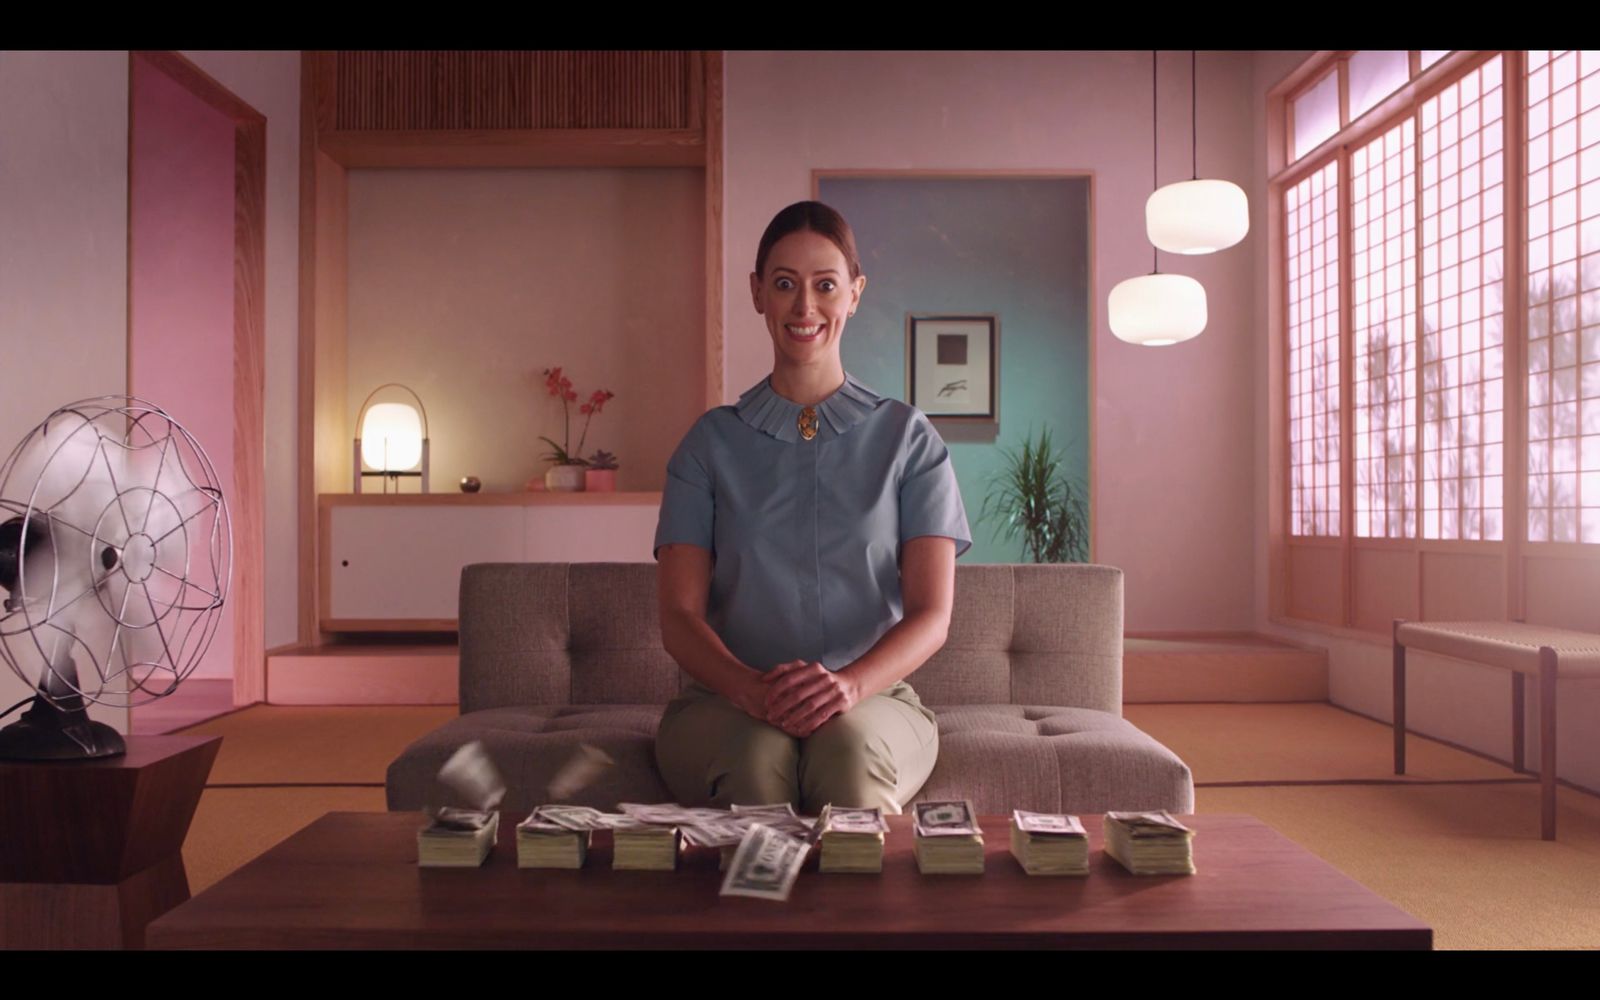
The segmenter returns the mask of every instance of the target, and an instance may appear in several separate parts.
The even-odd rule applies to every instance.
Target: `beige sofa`
[[[946,646],[908,679],[940,721],[940,752],[935,769],[917,799],[970,798],[981,813],[1004,813],[1016,808],[1089,814],[1117,808],[1193,812],[1192,773],[1180,758],[1121,717],[1123,575],[1114,567],[1076,564],[958,565],[953,616]],[[460,594],[460,716],[414,742],[387,769],[387,800],[390,810],[418,809],[433,798],[437,771],[451,753],[469,740],[483,740],[509,786],[504,807],[514,816],[543,801],[548,781],[580,741],[605,749],[617,764],[575,799],[605,809],[620,801],[657,802],[671,799],[654,763],[653,740],[664,707],[688,679],[662,648],[657,614],[655,565],[625,563],[474,564],[463,571]]]

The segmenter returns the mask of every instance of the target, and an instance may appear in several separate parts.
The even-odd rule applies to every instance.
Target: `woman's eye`
[[[825,292],[830,292],[834,290],[836,286],[834,282],[827,280],[825,280],[819,284],[820,289]]]
[[[778,278],[774,286],[780,290],[789,290],[792,286],[792,282],[786,278]]]

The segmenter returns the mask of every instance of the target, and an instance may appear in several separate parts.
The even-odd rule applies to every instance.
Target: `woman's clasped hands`
[[[763,718],[770,724],[797,738],[807,738],[834,716],[849,711],[859,700],[859,692],[853,679],[843,673],[832,671],[815,661],[796,660],[778,665],[761,676],[766,693]]]

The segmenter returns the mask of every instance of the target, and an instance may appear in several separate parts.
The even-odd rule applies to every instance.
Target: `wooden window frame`
[[[1278,385],[1269,386],[1269,402],[1276,421],[1268,459],[1273,517],[1269,527],[1269,621],[1359,635],[1381,635],[1372,622],[1357,624],[1358,593],[1355,566],[1359,551],[1384,552],[1415,560],[1415,618],[1429,617],[1424,563],[1432,556],[1491,556],[1503,561],[1503,590],[1496,602],[1508,620],[1526,617],[1526,556],[1593,559],[1600,551],[1596,543],[1527,542],[1527,321],[1526,224],[1520,209],[1526,196],[1525,53],[1519,50],[1464,50],[1451,53],[1425,69],[1420,68],[1420,50],[1410,51],[1411,81],[1351,123],[1347,117],[1348,82],[1340,82],[1341,128],[1337,135],[1295,160],[1293,102],[1333,71],[1347,76],[1349,51],[1319,52],[1268,93],[1269,133],[1282,129],[1281,142],[1269,143],[1268,220],[1269,256],[1269,336],[1279,355],[1270,369]],[[1418,440],[1415,446],[1418,512],[1415,538],[1355,538],[1354,533],[1354,371],[1351,185],[1351,152],[1419,114],[1424,103],[1497,56],[1502,59],[1505,249],[1502,305],[1504,330],[1503,532],[1500,540],[1424,539],[1421,386],[1414,391]],[[1335,160],[1339,163],[1340,331],[1340,536],[1296,536],[1292,534],[1289,435],[1289,387],[1287,219],[1282,205],[1286,189]],[[1295,555],[1308,553],[1340,575],[1334,586],[1317,588],[1323,596],[1337,594],[1337,608],[1325,605],[1309,616],[1293,591]],[[1417,198],[1416,337],[1422,334],[1421,193]],[[1422,146],[1419,130],[1414,149],[1420,162]],[[1417,379],[1424,367],[1418,342]],[[1419,161],[1414,183],[1422,180]]]

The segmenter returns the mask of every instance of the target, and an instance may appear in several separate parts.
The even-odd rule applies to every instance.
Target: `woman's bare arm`
[[[664,647],[685,672],[701,684],[723,695],[753,717],[765,720],[766,687],[762,684],[761,674],[734,656],[706,620],[707,601],[712,575],[712,553],[703,547],[687,544],[663,545],[658,554],[659,617]]]
[[[902,544],[900,563],[904,615],[867,653],[835,673],[815,664],[780,666],[766,675],[768,720],[793,735],[806,736],[833,716],[891,687],[923,665],[946,641],[953,604],[956,540],[940,536],[918,536]]]

